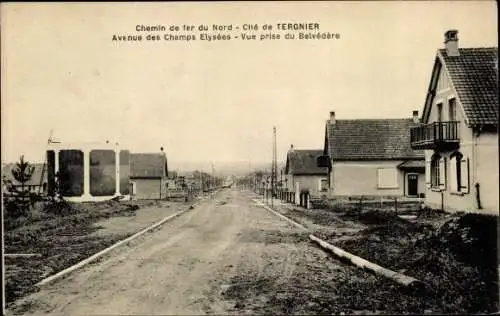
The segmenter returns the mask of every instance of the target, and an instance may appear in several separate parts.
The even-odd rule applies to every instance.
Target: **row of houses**
[[[424,198],[424,202],[428,207],[453,212],[462,211],[498,214],[499,205],[498,100],[498,51],[497,47],[485,48],[458,48],[458,31],[450,30],[445,33],[445,48],[437,50],[422,113],[415,111],[408,118],[394,119],[338,119],[332,110],[326,123],[323,149],[297,150],[291,146],[286,158],[285,179],[282,183],[283,190],[299,194],[304,191],[314,196],[336,199],[350,197],[385,197]]]

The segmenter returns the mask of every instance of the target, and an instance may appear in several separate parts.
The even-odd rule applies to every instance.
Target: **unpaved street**
[[[67,277],[45,286],[38,292],[19,301],[8,312],[18,314],[39,314],[43,313],[73,315],[81,314],[180,314],[305,313],[352,311],[363,306],[351,306],[357,297],[342,298],[341,294],[335,294],[340,288],[338,284],[376,282],[375,277],[353,267],[337,262],[308,242],[306,234],[254,203],[249,196],[235,190],[220,191],[214,199],[207,198],[196,207],[159,228],[108,254],[101,260],[72,273]],[[324,297],[338,301],[339,305],[324,302]],[[363,295],[361,290],[353,293]]]

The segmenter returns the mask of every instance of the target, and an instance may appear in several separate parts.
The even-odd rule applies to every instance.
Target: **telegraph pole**
[[[276,132],[276,128],[277,127],[273,126],[273,151],[271,179],[271,201],[273,201],[275,194],[277,178],[277,159]]]

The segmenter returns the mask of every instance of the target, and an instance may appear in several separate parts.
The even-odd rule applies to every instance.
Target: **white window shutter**
[[[461,162],[461,186],[460,191],[466,193],[470,192],[469,191],[469,159],[467,158],[462,158]]]
[[[430,188],[431,186],[431,161],[426,161],[425,166],[425,181],[427,188]]]
[[[457,158],[456,156],[452,156],[449,161],[449,166],[450,166],[449,170],[449,174],[450,186],[451,191],[455,192],[459,191],[457,180]]]
[[[439,161],[439,188],[444,190],[446,187],[446,182],[445,175],[446,177],[445,168],[445,159],[443,156]]]

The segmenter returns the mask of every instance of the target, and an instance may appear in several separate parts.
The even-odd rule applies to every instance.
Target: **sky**
[[[330,111],[335,111],[337,119],[411,117],[413,109],[422,111],[436,50],[443,47],[444,34],[447,29],[458,29],[459,47],[497,47],[497,10],[495,1],[403,2],[343,2],[307,2],[132,3],[1,3],[1,88],[2,162],[16,161],[22,153],[30,161],[43,161],[45,147],[51,130],[54,138],[65,142],[116,141],[133,152],[155,152],[164,147],[171,166],[233,162],[254,164],[272,162],[273,126],[277,128],[277,157],[282,162],[291,143],[298,149],[322,149],[325,124]],[[137,35],[136,25],[171,25],[230,24],[234,26],[246,24],[273,25],[284,22],[304,22],[319,23],[321,32],[339,33],[341,38],[332,40],[202,41],[112,42],[113,35]],[[233,36],[244,32],[232,31]],[[171,32],[154,32],[160,35]],[[269,32],[259,30],[256,34]]]

